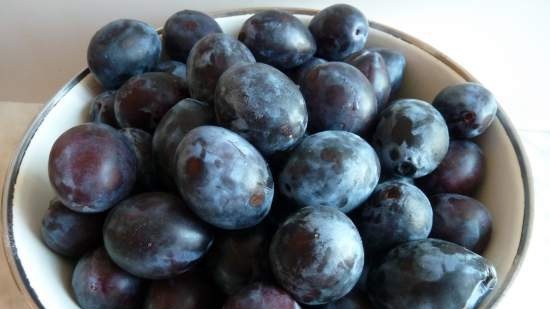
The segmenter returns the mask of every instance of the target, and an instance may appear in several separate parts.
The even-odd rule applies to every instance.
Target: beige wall
[[[475,0],[445,1],[433,0],[348,0],[347,2],[360,7],[368,17],[410,33],[430,43],[466,67],[495,93],[518,126],[526,128],[550,128],[550,123],[546,118],[550,111],[547,99],[543,105],[540,91],[546,88],[550,67],[547,60],[550,53],[550,1],[540,0],[521,1]],[[209,11],[258,6],[276,6],[320,8],[337,1],[323,0],[314,1],[264,0],[220,0],[216,1],[180,0],[149,1],[141,0],[96,0],[92,1],[72,0],[0,0],[0,101],[42,102],[46,100],[72,76],[79,72],[85,65],[85,53],[89,39],[98,28],[109,21],[122,17],[142,19],[158,27],[174,12],[187,8]],[[537,112],[527,115],[523,111],[536,108]]]

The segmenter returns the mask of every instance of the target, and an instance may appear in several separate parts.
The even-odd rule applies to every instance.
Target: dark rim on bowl
[[[13,203],[14,191],[21,163],[28,147],[34,135],[47,115],[68,92],[91,72],[86,68],[62,87],[35,118],[27,130],[7,171],[2,194],[2,229],[4,253],[9,266],[10,272],[19,290],[24,297],[27,304],[34,308],[45,308],[30,283],[19,258],[13,232]],[[533,212],[533,202],[532,179],[529,166],[518,136],[504,112],[499,106],[497,115],[512,145],[518,159],[524,191],[524,214],[519,245],[511,268],[506,277],[502,278],[502,284],[499,290],[493,292],[490,300],[486,305],[491,308],[500,300],[502,295],[516,276],[518,269],[523,261],[530,235]],[[370,21],[371,27],[417,47],[443,63],[467,81],[472,82],[478,82],[472,75],[459,65],[431,46],[403,32],[379,23]],[[253,14],[266,9],[274,9],[271,7],[261,8],[241,9],[212,13],[212,17],[219,18]],[[298,15],[315,15],[319,10],[298,8],[277,8]]]

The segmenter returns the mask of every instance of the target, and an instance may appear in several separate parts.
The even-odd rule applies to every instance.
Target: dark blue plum
[[[189,211],[184,202],[177,197],[168,193],[152,192],[134,196],[123,201],[112,210],[106,220],[103,232],[105,247],[113,261],[125,270],[136,276],[151,279],[162,279],[172,277],[185,272],[200,258],[205,254],[212,244],[213,236],[209,228]]]
[[[134,77],[127,81],[117,92],[115,104],[115,113],[118,123],[122,128],[131,127],[138,128],[152,133],[163,116],[169,109],[182,99],[188,96],[187,90],[178,77],[168,73],[160,72],[148,72]]]
[[[381,114],[373,138],[373,145],[377,152],[383,167],[387,172],[400,176],[416,178],[424,176],[435,170],[447,153],[449,144],[449,135],[447,127],[443,118],[439,112],[429,104],[423,101],[414,99],[403,99],[391,103]]]
[[[194,45],[189,55],[187,62],[187,76],[189,91],[193,98],[213,104],[215,90],[217,82],[222,73],[232,66],[241,63],[254,63],[255,59],[253,55],[247,47],[242,43],[229,35],[216,33],[205,36]]]
[[[169,57],[177,61],[186,62],[190,51],[197,41],[198,41],[205,36],[212,33],[222,33],[223,31],[216,21],[211,17],[201,12],[190,10],[183,10],[172,15],[166,22],[163,29],[163,38],[164,48]]]
[[[382,110],[386,105],[388,101],[391,89],[390,79],[388,73],[383,57],[376,52],[371,51],[364,49],[347,57],[345,61],[350,64],[359,69],[365,76],[368,79],[372,86],[376,96],[378,105],[378,110]]]
[[[444,241],[432,239],[426,239],[403,244],[390,251],[381,264],[369,272],[367,288],[370,300],[375,308],[384,309],[404,308],[449,309],[474,309],[497,285],[497,275],[495,269],[482,257],[460,246]]]
[[[153,160],[152,137],[150,134],[140,129],[134,128],[127,128],[119,130],[129,143],[137,158],[137,168],[136,172],[137,178],[134,190],[139,191],[152,191],[159,186],[155,165]]]
[[[224,298],[213,282],[203,273],[195,271],[190,271],[171,279],[153,281],[150,286],[148,294],[143,309],[211,309],[220,308],[223,304]]]
[[[101,212],[107,210],[126,197],[131,191],[135,183],[137,160],[135,155],[123,136],[116,129],[104,124],[87,123],[73,127],[65,132],[55,141],[50,152],[48,166],[49,179],[58,197],[64,205],[75,211],[82,212]]]
[[[361,134],[366,132],[373,124],[377,111],[377,99],[373,88],[365,76],[356,68],[346,63],[338,62],[329,62],[315,66],[302,80],[300,87],[306,102],[309,118],[308,130],[312,133],[328,130],[343,130]]]
[[[149,71],[154,68],[160,58],[161,46],[160,38],[154,28],[143,22],[135,20],[125,19],[120,19],[109,23],[96,32],[90,41],[87,52],[87,56],[88,66],[98,81],[107,89],[116,89],[131,77]]]
[[[298,66],[310,59],[316,53],[316,44],[312,35],[308,29],[300,20],[290,13],[276,10],[265,10],[254,15],[245,21],[238,35],[238,39],[246,45],[253,53],[257,61],[265,63],[282,69],[286,69]]]
[[[438,194],[431,197],[434,214],[434,219],[433,228],[430,237],[446,240],[460,245],[479,254],[483,252],[487,246],[491,237],[492,227],[492,217],[488,209],[480,202],[472,198],[458,194]]]
[[[159,62],[153,71],[158,72],[162,72],[169,73],[176,76],[180,78],[182,83],[187,87],[187,68],[185,64],[184,63],[172,60],[167,60],[165,61]]]
[[[308,117],[304,99],[298,88],[285,74],[270,66],[260,63],[234,65],[222,74],[217,84],[215,98],[215,112],[219,124],[237,133],[246,139],[265,155],[270,155],[276,152],[284,151],[294,146],[302,137],[306,131]]]
[[[357,225],[366,248],[367,255],[378,256],[384,253],[399,244],[414,240],[426,239],[429,235],[432,227],[433,217],[433,213],[430,202],[421,190],[414,186],[401,181],[394,180],[381,183],[376,188],[368,200],[361,208],[359,216],[356,220]]]
[[[302,208],[289,218],[279,227],[270,245],[270,259],[273,273],[280,285],[291,294],[301,303],[311,305],[325,304],[336,300],[348,294],[358,281],[364,266],[364,254],[362,241],[354,224],[345,214],[334,208],[320,206]]]
[[[336,208],[347,213],[357,207],[367,199],[377,184],[380,176],[380,165],[375,152],[368,143],[355,134],[343,131],[325,131],[306,137],[292,153],[279,177],[279,188],[283,194],[301,206],[317,205]]]
[[[401,86],[405,73],[407,60],[403,53],[397,50],[386,48],[373,48],[369,49],[376,52],[382,56],[388,73],[391,85],[391,89],[390,96],[394,96],[399,90]]]
[[[465,83],[447,87],[443,90],[434,98],[433,105],[444,117],[452,137],[457,138],[472,138],[480,135],[486,131],[495,118],[497,112],[498,106],[496,99],[491,92],[479,84],[473,83]]]
[[[369,29],[369,24],[367,19],[358,9],[346,4],[338,4],[327,7],[314,16],[309,25],[309,28],[314,37],[317,44],[317,55],[328,60],[339,61],[364,47],[367,40]]]
[[[72,277],[72,286],[75,297],[79,305],[84,309],[128,309],[141,308],[143,298],[142,296],[145,289],[145,283],[140,279],[135,277],[121,269],[111,261],[104,248],[99,248],[94,251],[87,254],[80,259],[73,272]]]
[[[190,98],[186,98],[175,105],[163,116],[156,129],[153,138],[153,149],[155,160],[162,169],[162,171],[168,178],[173,179],[175,176],[175,164],[174,159],[177,147],[185,135],[191,130],[199,126],[211,124],[215,122],[214,108],[206,103]]]
[[[90,109],[89,118],[90,122],[107,124],[117,129],[118,125],[115,115],[114,108],[116,91],[111,90],[103,92],[98,95],[92,100]]]
[[[297,302],[285,291],[273,285],[259,283],[255,283],[241,290],[239,293],[232,296],[227,300],[222,309],[299,309],[301,308]]]
[[[418,179],[417,183],[422,190],[430,194],[443,193],[450,193],[469,194],[475,191],[484,176],[485,170],[485,159],[482,151],[475,143],[465,140],[450,141],[448,152],[443,160],[433,172],[423,177]]]
[[[73,211],[64,206],[59,200],[55,199],[51,201],[48,209],[42,220],[41,229],[41,236],[46,245],[53,251],[64,256],[71,257],[79,257],[88,251],[98,246],[101,242],[101,234],[104,218],[104,214],[84,214]]]
[[[216,236],[216,240],[211,250],[208,255],[208,268],[214,280],[217,284],[226,294],[230,295],[234,294],[244,287],[254,282],[269,279],[270,274],[269,265],[269,257],[268,252],[270,237],[268,230],[264,225],[258,225],[253,228],[239,231],[223,231]]]
[[[286,70],[286,74],[298,85],[300,84],[302,80],[309,72],[312,69],[316,66],[320,64],[326,63],[327,61],[323,59],[315,57],[312,57],[307,61],[303,63],[303,64],[288,70]]]
[[[247,228],[258,224],[269,212],[274,194],[273,181],[269,168],[260,153],[248,142],[240,136],[224,128],[212,126],[201,126],[190,131],[180,143],[176,151],[176,183],[182,196],[188,203],[191,209],[203,220],[219,228],[232,230]]]
[[[357,292],[352,292],[334,302],[324,305],[312,307],[310,308],[321,309],[372,309],[367,300],[367,296],[361,294]]]

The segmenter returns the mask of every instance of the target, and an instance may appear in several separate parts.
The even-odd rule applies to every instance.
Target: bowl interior
[[[70,282],[73,263],[54,254],[40,240],[40,223],[50,200],[54,195],[48,179],[47,164],[50,149],[56,138],[67,129],[86,120],[90,100],[100,91],[100,87],[90,74],[80,74],[72,87],[65,88],[56,103],[47,107],[34,134],[29,136],[28,144],[22,150],[20,165],[13,170],[15,177],[5,185],[15,186],[7,191],[7,214],[9,242],[13,263],[17,269],[14,274],[20,277],[19,283],[29,292],[28,298],[36,307],[53,308],[79,308],[72,297]],[[489,308],[508,282],[513,271],[522,234],[526,201],[525,181],[520,160],[513,141],[507,132],[502,115],[478,141],[487,158],[487,175],[476,197],[489,207],[494,219],[494,228],[491,241],[484,255],[495,265],[500,279],[497,289],[485,302],[482,308]],[[430,102],[442,87],[463,82],[469,78],[467,74],[439,59],[439,55],[425,51],[421,42],[409,42],[379,30],[385,27],[374,25],[367,45],[395,48],[405,53],[409,62],[400,96],[418,98]],[[225,32],[235,35],[243,22],[250,14],[217,18]],[[312,16],[298,14],[299,18],[307,22]]]

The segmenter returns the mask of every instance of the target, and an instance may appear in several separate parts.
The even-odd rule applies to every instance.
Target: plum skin
[[[115,263],[128,272],[142,278],[153,279],[162,279],[175,276],[186,271],[200,258],[207,252],[213,241],[213,236],[210,228],[191,213],[181,199],[172,194],[157,192],[150,192],[137,195],[127,199],[116,206],[107,217],[103,230],[103,237],[105,248]]]
[[[144,281],[124,271],[111,261],[105,249],[100,247],[82,257],[78,262],[72,274],[72,286],[75,297],[79,305],[84,309],[128,309],[139,308],[141,305],[143,292],[145,287]]]
[[[430,194],[447,193],[470,194],[476,189],[481,182],[485,172],[485,159],[482,150],[473,142],[466,140],[455,140],[450,142],[448,151],[445,157],[435,170],[429,174],[418,179],[417,183],[424,191]]]
[[[154,133],[152,142],[153,146],[153,153],[156,163],[161,167],[162,171],[168,178],[173,179],[175,175],[175,164],[174,160],[177,147],[184,136],[191,130],[199,126],[213,124],[215,121],[214,108],[205,102],[189,98],[180,101],[165,114],[159,123]]]
[[[103,92],[98,95],[92,100],[89,115],[89,122],[101,123],[109,125],[117,129],[118,125],[115,115],[114,108],[116,92],[117,91],[111,90]]]
[[[173,278],[162,280],[155,280],[150,285],[143,309],[193,309],[220,308],[223,303],[223,296],[212,281],[205,274],[195,270],[191,270]]]
[[[223,31],[216,21],[211,17],[203,13],[192,10],[184,10],[176,13],[169,17],[165,23],[163,30],[164,46],[167,53],[172,59],[183,62],[186,62],[191,49],[198,40],[211,33],[222,33]]]
[[[295,299],[301,303],[311,305],[317,305],[331,302],[344,296],[352,289],[359,279],[363,269],[364,261],[364,254],[362,241],[356,228],[352,222],[345,214],[334,208],[320,206],[318,207],[306,207],[299,210],[282,224],[275,234],[270,246],[270,259],[273,273],[280,285],[293,295]]]
[[[488,209],[480,202],[472,198],[458,194],[452,194],[437,194],[431,197],[434,213],[434,225],[430,237],[446,240],[460,245],[479,254],[483,252],[487,246],[491,237],[492,227],[492,217]]]
[[[270,210],[274,192],[274,185],[270,170],[261,154],[248,142],[237,134],[222,127],[210,126],[200,126],[190,131],[181,141],[176,151],[176,184],[181,195],[195,214],[205,221],[219,228],[232,230],[248,228],[257,224],[263,220]]]
[[[317,55],[331,61],[340,61],[351,54],[363,48],[367,40],[369,29],[369,25],[368,21],[365,17],[358,9],[346,4],[338,4],[327,7],[314,16],[309,25],[309,28],[315,39],[317,44]]]
[[[447,87],[439,92],[433,101],[433,106],[442,114],[446,121],[451,135],[455,138],[472,138],[480,135],[487,130],[495,118],[498,108],[498,104],[493,94],[483,86],[475,83],[464,83]]]
[[[160,39],[154,28],[144,22],[128,19],[120,19],[111,22],[104,26],[94,34],[89,44],[87,52],[87,61],[90,69],[94,75],[106,89],[115,89],[122,85],[125,81],[133,76],[147,72],[153,69],[160,57],[161,45]]]
[[[163,72],[150,72],[133,77],[123,84],[117,92],[115,102],[115,115],[121,128],[134,127],[153,133],[158,123],[167,111],[183,98],[187,97],[187,90],[179,78],[172,74]]]
[[[329,62],[313,67],[301,81],[300,88],[305,99],[309,117],[308,130],[311,133],[328,130],[342,130],[360,134],[366,133],[374,123],[377,112],[377,102],[375,92],[367,78],[356,68],[346,63],[340,62]]]
[[[373,137],[373,145],[377,152],[384,170],[397,176],[417,178],[427,175],[434,170],[444,158],[448,150],[449,142],[449,133],[445,121],[440,113],[428,103],[415,99],[402,99],[393,102],[381,112]]]
[[[405,243],[391,250],[380,264],[371,269],[368,276],[367,285],[368,295],[371,302],[376,308],[386,309],[395,308],[419,308],[474,309],[497,285],[497,275],[494,267],[484,258],[458,245],[441,240],[427,239]]]
[[[391,180],[382,183],[377,186],[367,202],[360,208],[360,214],[358,220],[358,229],[366,245],[367,254],[374,256],[380,256],[397,245],[410,241],[425,239],[429,236],[433,223],[433,212],[430,202],[423,192],[413,185],[397,180]]]
[[[207,257],[207,263],[211,276],[224,293],[228,295],[232,295],[251,283],[268,279],[270,274],[268,250],[271,237],[268,230],[263,223],[252,228],[238,231],[223,231],[216,236],[216,240]]]
[[[281,69],[286,69],[298,66],[310,59],[315,54],[316,48],[316,44],[312,35],[305,25],[297,18],[293,15],[286,12],[275,10],[266,10],[257,13],[245,21],[238,35],[239,40],[245,44],[253,53],[257,61],[265,63]]]
[[[284,151],[294,146],[305,134],[308,121],[308,116],[303,96],[293,82],[281,72],[270,66],[260,63],[236,65],[224,72],[218,81],[215,96],[215,113],[219,124],[241,135],[257,148],[262,153],[267,156],[279,151]]]
[[[43,216],[41,227],[41,235],[43,240],[52,251],[67,257],[78,257],[90,250],[99,245],[101,241],[101,233],[104,220],[104,214],[86,214],[73,211],[66,207],[58,200],[54,199],[50,203],[47,213]]]
[[[211,33],[198,41],[191,50],[187,62],[187,76],[188,86],[191,97],[209,103],[213,103],[215,90],[218,79],[227,69],[234,65],[241,63],[255,63],[256,61],[253,55],[250,51],[244,44],[227,34]]]
[[[299,309],[301,308],[297,302],[286,292],[278,287],[269,284],[255,283],[244,288],[236,294],[232,296],[227,300],[222,309]]]
[[[293,201],[299,206],[315,205],[333,207],[347,213],[353,210],[366,200],[374,189],[380,177],[380,164],[373,148],[365,141],[353,133],[342,131],[324,131],[306,137],[292,152],[279,177],[279,187],[282,194]]]
[[[107,125],[94,123],[86,123],[71,128],[58,137],[51,149],[48,164],[48,172],[50,181],[58,197],[66,207],[78,212],[101,212],[110,208],[129,194],[133,187],[136,179],[136,170],[137,160],[135,154],[126,142],[124,137],[113,128]]]

